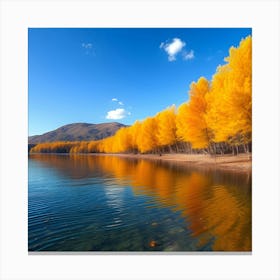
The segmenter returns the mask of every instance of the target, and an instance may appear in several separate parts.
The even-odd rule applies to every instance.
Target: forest
[[[203,153],[212,155],[221,154],[251,153],[252,135],[252,37],[248,36],[240,41],[239,47],[230,47],[228,57],[225,58],[225,64],[218,66],[216,72],[210,81],[201,76],[197,81],[191,83],[188,91],[189,99],[177,108],[173,105],[152,116],[148,117],[142,121],[136,121],[133,125],[119,129],[114,136],[95,141],[41,143],[31,148],[30,153],[135,153],[150,153],[154,154],[171,153]]]

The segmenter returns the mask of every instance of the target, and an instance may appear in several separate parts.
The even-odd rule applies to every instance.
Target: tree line
[[[241,40],[238,47],[230,47],[229,56],[225,58],[225,64],[218,67],[210,82],[204,76],[191,83],[189,91],[189,100],[177,108],[173,105],[151,117],[148,117],[142,121],[136,121],[132,126],[120,128],[113,136],[100,140],[94,141],[41,143],[32,148],[31,152],[85,153],[170,153],[175,152],[221,154],[228,153],[251,152],[252,132],[252,38],[249,36]]]

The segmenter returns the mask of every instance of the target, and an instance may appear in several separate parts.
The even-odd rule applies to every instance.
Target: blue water
[[[250,174],[230,174],[209,170],[194,170],[190,168],[153,161],[135,160],[106,156],[84,155],[77,156],[65,155],[29,155],[28,227],[28,245],[29,251],[141,251],[251,251],[251,183]]]

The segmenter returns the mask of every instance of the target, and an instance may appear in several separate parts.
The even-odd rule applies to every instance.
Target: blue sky
[[[202,29],[194,28],[122,28],[88,28],[84,29],[76,28],[43,28],[30,28],[28,32],[28,73],[29,135],[41,134],[66,124],[78,122],[97,123],[117,121],[129,125],[148,116],[153,116],[158,112],[173,104],[177,106],[188,100],[188,92],[190,83],[203,76],[210,80],[219,64],[224,64],[224,57],[228,56],[228,51],[231,46],[238,46],[241,39],[251,34],[251,28],[206,28]]]

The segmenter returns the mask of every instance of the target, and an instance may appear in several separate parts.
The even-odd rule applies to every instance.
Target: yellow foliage
[[[156,136],[158,131],[156,119],[151,117],[148,117],[142,122],[141,127],[140,134],[137,140],[137,145],[140,152],[143,153],[154,150],[158,145]]]
[[[158,130],[157,139],[159,145],[161,146],[174,144],[176,141],[176,109],[174,104],[173,106],[169,107],[166,109],[157,114],[155,118],[157,122],[158,126]]]
[[[187,137],[187,130],[186,121],[188,113],[188,108],[187,110],[188,104],[186,103],[184,103],[179,106],[177,115],[176,116],[176,130],[177,138],[182,141],[187,142],[189,142],[189,140]]]
[[[209,90],[209,83],[203,76],[196,82],[191,84],[189,93],[190,99],[188,103],[183,105],[179,108],[179,112],[177,120],[178,134],[181,139],[191,142],[193,148],[207,148],[210,142],[210,134],[207,122],[206,120],[207,104],[205,96]]]
[[[214,132],[216,142],[227,141],[231,138],[238,136],[240,141],[247,143],[251,141],[252,123],[252,39],[250,35],[247,38],[241,41],[238,48],[231,47],[230,54],[225,60],[228,64],[218,67],[216,74],[213,76],[212,87],[206,99],[209,106],[209,109],[207,113],[207,120],[211,128]]]

